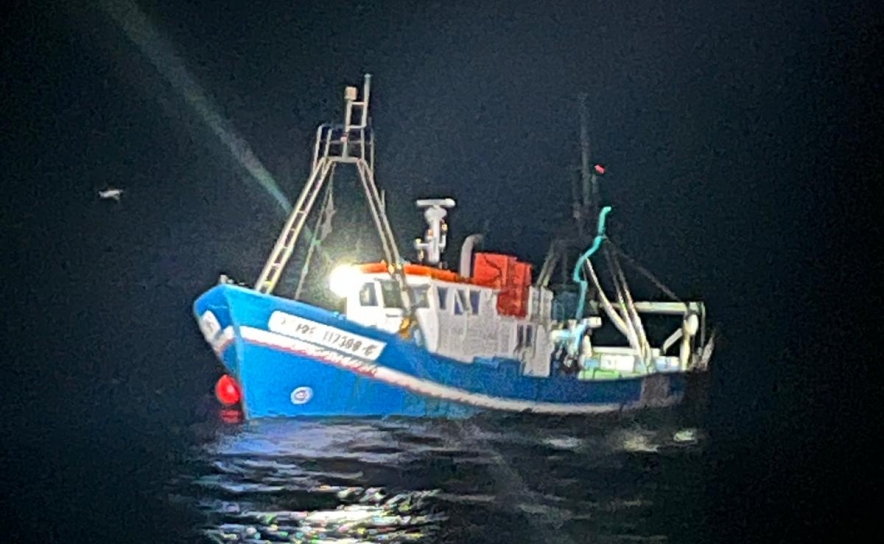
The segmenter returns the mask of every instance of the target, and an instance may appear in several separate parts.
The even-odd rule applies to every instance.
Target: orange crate
[[[520,262],[516,262],[514,264],[513,285],[524,287],[531,285],[531,264]]]
[[[501,288],[508,284],[511,280],[515,258],[511,256],[498,254],[480,252],[475,254],[475,260],[473,274],[473,278],[475,282],[483,285],[487,285],[496,288]]]

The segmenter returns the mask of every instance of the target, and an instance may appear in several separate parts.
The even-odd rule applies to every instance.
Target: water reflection
[[[677,496],[683,519],[685,498],[690,499],[691,470],[699,470],[689,455],[702,450],[702,435],[694,428],[687,433],[668,423],[651,427],[634,421],[600,425],[571,421],[504,419],[463,422],[391,421],[284,421],[245,423],[230,413],[222,413],[221,424],[208,428],[194,456],[195,471],[178,486],[185,500],[203,512],[206,522],[201,533],[212,542],[379,543],[456,541],[487,542],[586,542],[589,534],[600,541],[657,540],[665,536],[669,520],[657,513],[672,510],[670,496]]]
[[[333,492],[342,504],[333,509],[319,509],[311,511],[290,511],[284,510],[262,511],[237,503],[221,502],[210,506],[217,512],[221,512],[235,518],[205,532],[208,536],[219,542],[313,542],[319,540],[327,542],[408,542],[421,540],[430,534],[434,523],[446,519],[442,516],[424,512],[427,508],[424,498],[432,493],[409,492],[387,497],[381,489],[370,488],[322,486],[312,491],[319,493]],[[243,506],[248,510],[242,511]]]

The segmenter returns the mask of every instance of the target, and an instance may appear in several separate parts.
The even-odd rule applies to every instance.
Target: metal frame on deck
[[[370,127],[369,106],[371,76],[367,73],[364,77],[362,99],[358,101],[358,89],[349,85],[345,90],[345,115],[343,125],[322,124],[317,128],[311,173],[268,258],[254,287],[258,291],[265,294],[271,294],[275,288],[287,263],[295,248],[304,225],[325,183],[330,177],[338,164],[352,164],[356,166],[359,178],[367,198],[371,215],[380,236],[389,271],[399,286],[406,311],[406,318],[410,317],[411,303],[403,272],[401,259],[390,224],[385,213],[384,202],[375,182],[374,167],[374,135]]]

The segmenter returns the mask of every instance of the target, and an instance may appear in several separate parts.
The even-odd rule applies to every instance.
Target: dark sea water
[[[77,420],[73,412],[42,428],[33,424],[15,431],[15,442],[2,445],[8,477],[4,482],[8,542],[258,543],[263,542],[313,543],[450,542],[498,543],[669,542],[690,543],[707,542],[705,517],[707,434],[677,410],[601,419],[561,419],[530,416],[484,416],[465,421],[385,420],[336,420],[243,422],[237,412],[214,408],[189,425],[135,427],[115,413],[100,422],[104,434],[96,433],[95,421]],[[691,430],[680,440],[675,440],[676,431]]]
[[[3,529],[0,542],[21,543],[357,543],[587,543],[860,542],[860,521],[873,503],[876,473],[859,469],[859,462],[873,450],[849,447],[847,434],[815,417],[805,398],[783,387],[779,402],[748,394],[738,404],[728,381],[713,380],[709,405],[694,400],[676,408],[613,416],[559,418],[535,415],[486,415],[462,421],[396,420],[304,420],[243,422],[238,412],[222,409],[208,393],[200,403],[199,384],[172,381],[154,390],[157,382],[69,376],[35,365],[30,373],[45,380],[43,388],[15,388],[15,374],[4,383],[7,408],[0,422],[0,482]]]
[[[701,460],[705,443],[701,432],[681,443],[672,438],[680,428],[674,418],[659,417],[593,424],[582,421],[547,422],[494,417],[465,422],[389,421],[382,422],[334,421],[290,421],[249,424],[236,423],[234,414],[225,414],[232,422],[200,426],[178,474],[166,483],[170,501],[194,516],[193,540],[207,542],[501,542],[700,542],[703,487]]]

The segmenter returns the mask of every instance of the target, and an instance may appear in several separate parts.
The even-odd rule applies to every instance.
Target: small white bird
[[[100,198],[105,199],[112,199],[118,202],[120,201],[121,194],[123,193],[123,189],[113,188],[109,188],[105,190],[99,190],[99,194]]]

